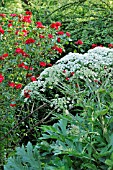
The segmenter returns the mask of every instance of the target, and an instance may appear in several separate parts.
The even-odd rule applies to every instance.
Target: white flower
[[[100,73],[102,68],[104,68],[104,66],[109,66],[113,67],[113,49],[111,49],[104,47],[97,47],[93,49],[91,49],[87,52],[89,53],[82,54],[76,53],[71,53],[71,52],[56,62],[56,64],[51,67],[46,68],[40,75],[37,81],[32,82],[27,85],[23,90],[21,94],[21,96],[24,96],[24,91],[27,90],[31,90],[31,94],[37,94],[37,96],[39,92],[43,91],[43,92],[47,89],[48,85],[50,88],[53,88],[57,83],[61,81],[62,74],[67,76],[71,73],[69,72],[75,72],[75,76],[76,75],[83,79],[87,76],[88,77],[98,77],[99,73]],[[65,103],[63,99],[59,99],[59,101],[55,99],[53,99],[52,103],[56,103],[56,100],[58,105],[61,103],[59,102]],[[63,73],[63,70],[66,70],[66,73]],[[74,76],[70,79],[73,80],[73,77],[76,77]],[[36,92],[38,91],[38,93]]]

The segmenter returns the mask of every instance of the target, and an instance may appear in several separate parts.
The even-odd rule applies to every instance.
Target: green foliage
[[[81,169],[85,170],[89,169],[94,170],[92,169],[98,170],[96,169],[103,170],[112,169],[112,164],[113,142],[113,111],[112,94],[112,90],[111,86],[112,82],[111,78],[106,79],[106,76],[98,87],[97,84],[90,82],[89,79],[84,80],[85,86],[84,90],[83,88],[75,94],[73,94],[73,89],[71,84],[67,84],[67,88],[63,83],[60,92],[63,94],[69,95],[71,99],[76,99],[76,103],[75,101],[73,111],[71,114],[71,110],[64,109],[62,113],[54,112],[53,117],[54,120],[58,121],[52,125],[44,125],[40,127],[42,134],[38,141],[37,145],[35,146],[38,150],[40,155],[41,167],[46,170],[51,169],[60,169],[58,170],[64,169],[71,170],[77,169],[77,170]],[[20,156],[24,157],[25,153]],[[80,108],[81,112],[78,112]]]
[[[0,3],[0,13],[6,13],[6,18],[0,16],[0,22],[2,27],[5,31],[5,37],[0,32],[0,58],[3,54],[8,52],[9,56],[5,60],[1,60],[0,71],[0,75],[2,73],[5,79],[1,85],[0,90],[2,94],[0,97],[0,105],[1,121],[0,125],[2,141],[1,143],[1,152],[2,162],[8,158],[6,157],[13,155],[13,148],[22,143],[26,144],[29,140],[35,143],[41,132],[39,132],[39,126],[43,124],[51,124],[58,119],[58,122],[52,126],[42,126],[43,131],[42,147],[39,143],[37,146],[41,150],[40,154],[43,159],[41,159],[41,165],[43,169],[53,170],[78,169],[96,169],[107,170],[107,168],[112,169],[112,137],[110,138],[112,131],[113,122],[112,113],[113,109],[112,80],[112,74],[110,69],[99,75],[99,81],[90,83],[90,79],[79,79],[75,75],[75,80],[71,82],[63,81],[53,87],[49,82],[45,93],[43,90],[41,95],[35,100],[30,99],[28,103],[24,104],[22,99],[20,99],[20,89],[9,87],[8,82],[13,81],[17,84],[21,83],[23,87],[31,81],[29,77],[25,78],[27,74],[38,77],[38,76],[44,69],[39,66],[39,62],[43,61],[48,64],[53,63],[62,56],[50,48],[56,44],[61,48],[65,49],[64,53],[73,52],[78,52],[83,53],[90,49],[92,44],[108,46],[109,43],[113,44],[113,39],[112,35],[113,29],[113,21],[112,17],[113,13],[113,2],[110,0],[74,0],[70,0],[67,2],[64,0],[57,1],[49,0],[18,0],[20,1],[14,0],[2,0]],[[23,23],[18,21],[18,17],[12,19],[14,19],[12,27],[8,28],[9,20],[12,20],[9,14],[18,12],[18,16],[20,13],[24,13],[27,8],[32,12],[32,24],[25,23],[25,27],[23,28]],[[51,30],[49,26],[51,22],[61,21],[62,25],[61,30],[65,32],[68,31],[71,33],[71,39],[67,39],[65,35],[61,36],[56,34],[56,30]],[[25,151],[28,158],[27,152],[24,147],[22,147],[23,153],[21,156],[21,161],[19,155],[14,159],[15,165],[19,165],[22,168],[32,169],[32,163],[28,160],[23,160]],[[24,57],[20,55],[15,56],[15,50],[17,46],[13,45],[17,42],[20,43],[18,47],[22,49],[31,56],[29,57]],[[28,70],[16,67],[21,61],[29,67],[33,66],[34,70]],[[36,44],[25,45],[24,41],[31,37],[36,38]],[[21,35],[24,28],[30,33],[26,36],[15,36],[15,31],[19,30]],[[41,21],[47,28],[37,30],[35,23],[37,21]],[[54,39],[48,41],[47,36],[50,32],[54,35]],[[51,97],[56,99],[52,99],[58,104],[56,108],[54,104],[51,109]],[[75,41],[79,39],[83,41],[83,45],[76,45]],[[78,117],[72,118],[78,123],[77,128],[71,117],[71,116],[78,114]],[[43,34],[47,38],[43,39],[39,38],[39,34]],[[61,39],[61,43],[56,42],[59,36]],[[50,116],[53,114],[58,115],[58,118]],[[75,143],[73,136],[80,142]],[[62,115],[62,111],[64,113],[63,117],[59,117],[59,114]],[[70,104],[72,98],[74,99],[74,103]],[[17,108],[10,106],[11,103],[14,107],[15,103]],[[65,116],[65,114],[73,114],[69,116]],[[81,133],[80,137],[78,133],[79,129]],[[24,162],[26,167],[22,167]],[[34,161],[35,157],[36,156],[32,156]],[[41,42],[41,46],[37,43]],[[29,95],[27,91],[25,95]],[[50,140],[52,140],[49,142],[44,142]],[[87,76],[89,73],[88,69]],[[48,133],[44,130],[45,128]],[[20,20],[22,19],[20,15]],[[13,163],[13,158],[11,160]]]
[[[26,149],[23,145],[20,149],[20,147],[16,148],[16,153],[17,157],[13,158],[9,158],[8,163],[4,168],[4,170],[12,169],[13,170],[30,170],[30,169],[34,170],[38,169],[36,170],[41,170],[40,160],[38,152],[35,146],[34,150],[33,147],[31,143],[29,142],[26,147]]]

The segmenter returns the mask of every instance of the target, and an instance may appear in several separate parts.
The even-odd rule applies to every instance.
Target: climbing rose
[[[0,76],[0,82],[1,84],[4,79],[4,77],[1,73]]]

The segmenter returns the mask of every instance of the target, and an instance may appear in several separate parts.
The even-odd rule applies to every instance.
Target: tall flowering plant
[[[41,21],[35,21],[35,20],[31,11],[26,11],[25,14],[12,14],[8,15],[4,14],[0,14],[0,39],[1,43],[0,48],[0,84],[2,92],[3,97],[2,98],[4,104],[5,102],[7,107],[14,107],[17,105],[16,101],[17,101],[20,91],[25,85],[31,81],[36,81],[37,78],[44,69],[48,67],[51,67],[54,62],[54,59],[59,58],[63,51],[65,51],[64,46],[64,44],[68,41],[70,37],[70,33],[62,31],[61,28],[62,24],[58,21],[45,26]]]

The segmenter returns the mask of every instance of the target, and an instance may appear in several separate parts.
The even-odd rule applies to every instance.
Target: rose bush
[[[70,39],[70,33],[61,30],[62,23],[60,22],[54,22],[49,25],[43,25],[41,21],[36,21],[36,20],[31,11],[26,11],[25,14],[18,14],[14,13],[8,14],[1,13],[0,16],[0,93],[1,91],[0,100],[1,126],[2,131],[1,134],[3,151],[7,142],[6,137],[8,141],[9,148],[17,143],[19,134],[20,134],[19,129],[14,133],[14,126],[23,118],[30,113],[30,109],[27,109],[27,111],[24,111],[23,102],[20,98],[20,93],[22,88],[30,82],[35,81],[42,71],[47,67],[51,67],[57,58],[61,58],[62,51],[65,51],[64,46]],[[8,137],[7,133],[13,128],[13,134],[10,133]],[[26,96],[29,97],[29,94],[26,93]],[[20,129],[21,133],[24,130]],[[59,32],[61,31],[64,33],[62,34]],[[14,140],[12,141],[12,135]],[[60,41],[57,40],[60,39]]]

